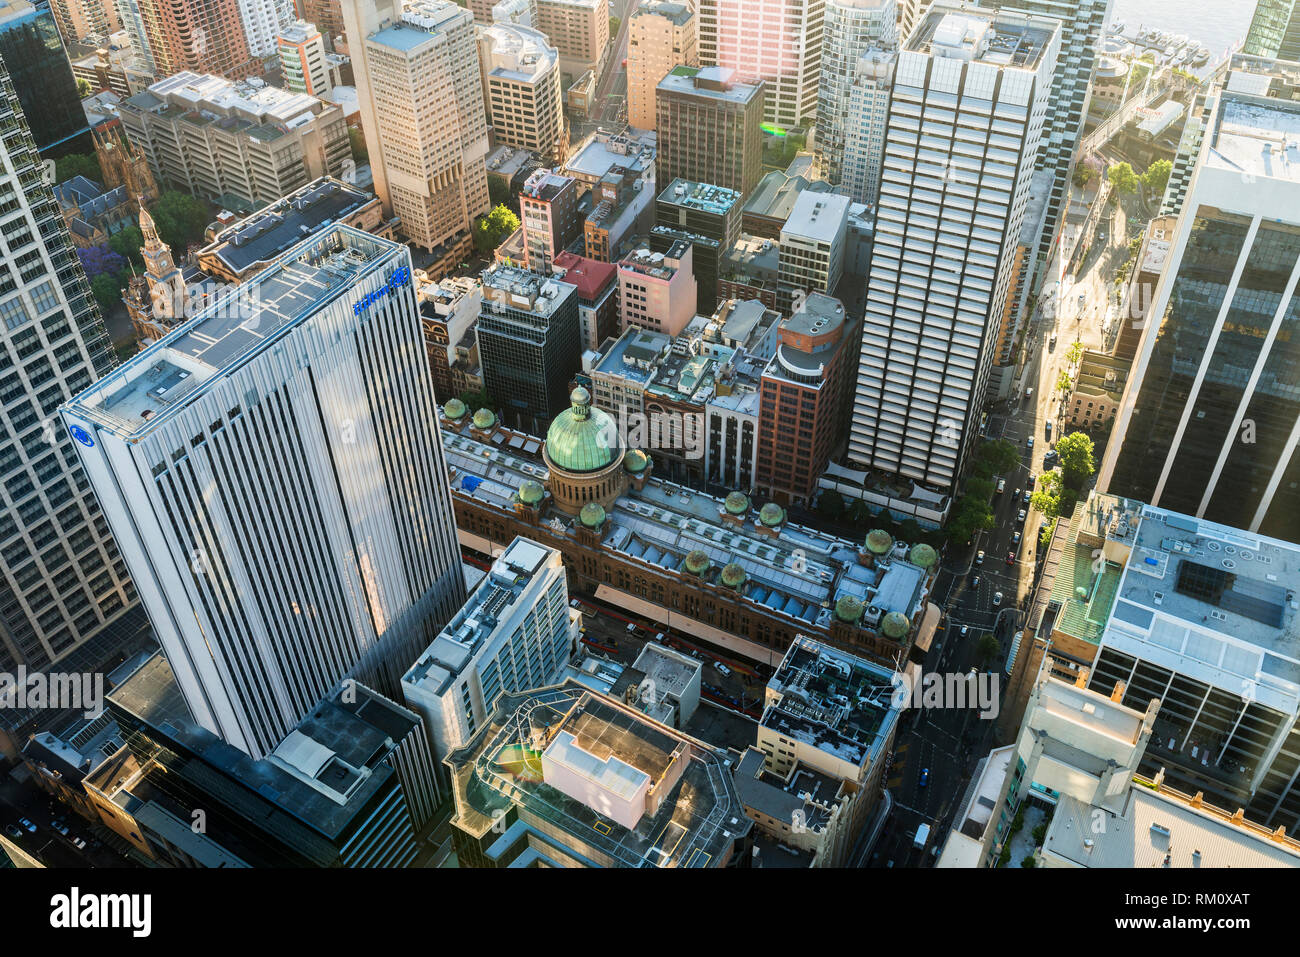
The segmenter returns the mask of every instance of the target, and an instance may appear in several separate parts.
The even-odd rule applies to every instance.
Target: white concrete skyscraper
[[[849,449],[850,461],[889,475],[912,479],[939,491],[952,490],[979,424],[1001,312],[1012,273],[1014,249],[1021,230],[1059,46],[1060,21],[1005,12],[997,14],[933,4],[899,54],[893,89]]]
[[[388,212],[400,218],[399,232],[411,243],[436,254],[440,263],[458,264],[472,249],[472,224],[490,209],[486,164],[488,131],[473,14],[446,0],[342,0],[343,15],[375,190]]]
[[[737,80],[766,80],[765,122],[787,129],[815,122],[823,38],[824,0],[699,0],[696,11],[699,24],[698,47],[700,65],[735,69]]]
[[[58,427],[57,407],[113,368],[114,360],[108,337],[53,194],[43,180],[41,162],[6,67],[0,59],[0,545],[0,671],[12,674],[18,664],[41,669],[89,640],[134,604],[135,594],[67,434]]]
[[[408,249],[347,226],[327,226],[63,407],[63,415],[187,704],[198,723],[257,758],[267,754],[338,682],[350,676],[396,697],[402,673],[465,600],[465,587]]]
[[[820,175],[833,185],[842,184],[845,147],[849,128],[858,125],[864,118],[862,112],[865,107],[869,118],[874,100],[860,99],[853,103],[853,92],[860,79],[885,94],[883,101],[887,107],[888,85],[875,82],[876,76],[869,70],[859,71],[860,62],[865,55],[894,49],[898,44],[897,0],[827,0],[825,7],[815,143],[815,154]],[[879,134],[877,152],[883,144],[884,124],[876,124]],[[875,201],[858,196],[854,196],[858,201]]]

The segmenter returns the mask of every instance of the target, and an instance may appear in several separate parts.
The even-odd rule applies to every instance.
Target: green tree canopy
[[[1061,473],[1055,469],[1044,473],[1038,477],[1036,487],[1031,496],[1032,507],[1050,519],[1054,518],[1060,514],[1061,495],[1063,488]]]
[[[140,250],[143,244],[143,236],[140,229],[132,224],[109,237],[108,244],[109,248],[126,258],[137,267],[144,265]]]
[[[114,275],[105,273],[94,278],[91,282],[91,291],[102,313],[107,314],[114,309],[121,298],[121,287],[119,281]]]
[[[1081,163],[1077,165],[1072,177],[1072,181],[1075,186],[1082,188],[1088,185],[1096,175],[1096,171],[1084,163]]]
[[[1066,360],[1072,365],[1078,364],[1085,350],[1085,346],[1081,340],[1077,340],[1068,347],[1065,353]]]
[[[995,658],[999,650],[999,645],[995,636],[990,633],[986,632],[981,635],[978,641],[976,650],[980,660],[986,664]]]
[[[1020,461],[1020,452],[1015,443],[1004,439],[984,441],[979,447],[977,454],[977,461],[986,465],[995,474],[1008,471],[1016,467]]]
[[[1107,176],[1112,185],[1118,193],[1127,194],[1135,193],[1138,187],[1139,180],[1131,165],[1127,161],[1109,166]]]
[[[836,491],[832,489],[824,489],[819,495],[817,503],[817,509],[820,514],[829,519],[837,520],[843,517],[846,507],[843,497]]]
[[[480,220],[475,228],[475,243],[480,252],[489,252],[494,249],[520,226],[520,219],[505,205],[499,204]]]
[[[1163,195],[1172,171],[1172,163],[1167,159],[1158,159],[1150,165],[1142,177],[1142,183],[1148,191],[1155,195]]]
[[[490,397],[486,392],[480,391],[467,391],[460,394],[458,398],[464,403],[471,414],[477,411],[481,408],[486,408],[490,411],[495,411],[495,405]]]
[[[1056,445],[1056,450],[1060,458],[1063,482],[1067,487],[1077,491],[1082,489],[1084,483],[1094,474],[1096,467],[1094,459],[1094,445],[1092,440],[1086,433],[1075,431],[1061,438]]]
[[[208,207],[190,195],[172,190],[162,193],[150,209],[161,239],[170,246],[178,261],[191,243],[201,242],[206,228],[212,218]]]
[[[363,132],[355,127],[348,127],[348,135],[352,158],[358,166],[368,163],[368,151]]]
[[[97,157],[93,155],[71,153],[55,160],[55,174],[57,182],[61,183],[79,175],[100,183],[103,176]]]

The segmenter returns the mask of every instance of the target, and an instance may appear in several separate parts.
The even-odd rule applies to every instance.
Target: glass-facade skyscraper
[[[62,43],[48,0],[40,0],[32,5],[24,2],[11,4],[0,15],[0,56],[8,69],[10,81],[25,112],[37,149],[42,152],[56,148],[89,130],[70,64]]]
[[[1256,8],[1241,52],[1250,55],[1268,57],[1291,61],[1300,60],[1300,5],[1294,0],[1258,0]]]
[[[11,673],[18,664],[40,669],[70,653],[127,611],[136,599],[127,572],[66,432],[58,426],[58,406],[111,370],[115,361],[108,337],[54,195],[42,178],[42,162],[28,129],[25,112],[7,70],[8,55],[0,58],[0,671]]]
[[[1149,318],[1099,477],[1099,485],[1115,493],[1224,524],[1300,542],[1300,342],[1300,298],[1295,293],[1300,271],[1300,201],[1300,106],[1274,95],[1289,82],[1274,62],[1238,56],[1205,136],[1205,145],[1189,187],[1167,264],[1154,293]]]

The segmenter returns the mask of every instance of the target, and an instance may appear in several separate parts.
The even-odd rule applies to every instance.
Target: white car
[[[713,662],[714,666],[717,671],[725,677],[730,676],[731,670],[724,664],[720,662]]]
[[[1002,592],[999,591],[994,594],[992,603],[994,607],[1000,606],[1002,602],[1003,596]]]
[[[1018,513],[1018,522],[1023,523],[1026,518],[1026,511],[1022,508]]]
[[[966,625],[962,625],[960,629],[960,637],[966,637],[970,627]]]
[[[637,627],[635,623],[629,622],[626,629],[629,634],[633,634],[637,631]]]
[[[977,552],[975,560],[975,565],[982,565],[984,561],[985,554],[983,550]]]

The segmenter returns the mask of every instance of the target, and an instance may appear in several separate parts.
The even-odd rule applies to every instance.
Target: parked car
[[[1024,398],[1026,402],[1032,400],[1034,389],[1032,388],[1027,388],[1024,394]]]
[[[921,771],[918,783],[918,787],[926,787],[928,783],[928,768],[923,768]]]
[[[732,670],[727,666],[720,662],[713,662],[714,666],[717,671],[725,677],[730,676]]]
[[[4,830],[6,835],[13,840],[19,840],[22,836],[22,832],[17,825],[11,824],[6,824]]]
[[[968,635],[969,626],[965,625],[961,625],[959,635],[964,638]]]
[[[37,829],[35,825],[28,819],[24,817],[19,820],[19,826],[30,833],[36,833]]]
[[[1047,439],[1051,439],[1053,427],[1052,423],[1049,419],[1045,424],[1045,435]]]
[[[635,623],[629,622],[626,629],[629,634],[634,634],[637,627]]]
[[[1021,531],[1017,530],[1013,532],[1013,545],[1019,545],[1021,540]]]
[[[1006,483],[1005,479],[999,479],[996,490],[996,494],[1000,494],[1004,492]]]
[[[996,607],[1001,605],[1003,596],[1002,592],[999,591],[994,594],[993,599],[993,606]]]
[[[68,837],[70,832],[68,826],[63,822],[59,820],[54,820],[51,825],[52,829],[62,836]]]
[[[71,838],[71,843],[80,850],[86,850],[87,846],[86,842],[81,838],[75,836]]]
[[[580,602],[575,598],[570,600],[570,607],[574,609],[580,609]]]
[[[1034,446],[1034,439],[1031,435],[1027,440],[1027,449],[1032,450]]]
[[[1032,494],[1032,482],[1031,487],[1024,490],[1022,498],[1022,503],[1027,505],[1031,502]]]
[[[1022,509],[1018,510],[1017,521],[1023,524],[1026,519],[1026,510]]]
[[[1016,553],[1012,551],[1007,554],[1006,560],[1006,564],[1009,566],[1013,566],[1016,561]]]

